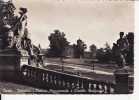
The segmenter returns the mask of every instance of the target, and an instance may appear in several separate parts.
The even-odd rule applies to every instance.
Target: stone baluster
[[[110,94],[112,92],[110,91],[111,87],[109,83],[108,82],[107,87],[107,94]]]
[[[88,80],[85,80],[84,78],[83,83],[83,87],[86,92],[89,92],[89,84]]]

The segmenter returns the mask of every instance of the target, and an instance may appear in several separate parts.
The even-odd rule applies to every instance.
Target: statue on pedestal
[[[12,2],[10,1],[12,0],[8,0],[7,3],[5,0],[1,0],[0,3],[0,36],[1,36],[0,38],[2,39],[3,43],[2,42],[3,46],[2,49],[4,49],[8,47],[8,48],[12,48],[14,47],[16,49],[24,49],[24,47],[21,47],[21,43],[23,35],[28,33],[26,33],[27,27],[27,17],[26,12],[27,14],[27,9],[25,8],[20,8],[20,13],[19,11],[20,16],[19,17],[14,14],[15,10],[15,8]],[[10,45],[12,46],[8,46],[8,44]]]

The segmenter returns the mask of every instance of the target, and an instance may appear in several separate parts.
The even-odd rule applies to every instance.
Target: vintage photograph
[[[134,51],[135,13],[134,15],[135,9],[135,0],[0,0],[0,94],[93,94],[130,94],[134,93]]]

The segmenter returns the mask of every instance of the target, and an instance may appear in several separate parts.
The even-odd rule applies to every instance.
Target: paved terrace
[[[32,93],[30,94],[35,93],[43,93],[41,92],[45,93],[49,93],[48,94],[52,92],[49,92],[46,90],[36,88],[29,86],[18,84],[10,82],[2,81],[0,81],[0,94],[12,94],[10,93],[15,94],[23,94],[27,93],[25,94]]]

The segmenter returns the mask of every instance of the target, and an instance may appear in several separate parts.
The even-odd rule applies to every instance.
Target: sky
[[[107,42],[112,46],[113,42],[115,42],[119,37],[119,32],[122,31],[126,33],[129,32],[134,32],[134,2],[125,0],[13,0],[15,5],[17,8],[21,7],[25,7],[28,8],[28,23],[29,31],[31,35],[31,38],[34,44],[38,45],[40,43],[43,48],[47,48],[49,47],[49,43],[48,36],[54,31],[52,30],[58,29],[63,32],[65,32],[67,40],[72,43],[70,44],[76,43],[76,40],[80,38],[81,39],[88,45],[88,48],[91,44],[95,44],[98,48],[103,47],[106,42]],[[17,10],[18,13],[18,9]]]

